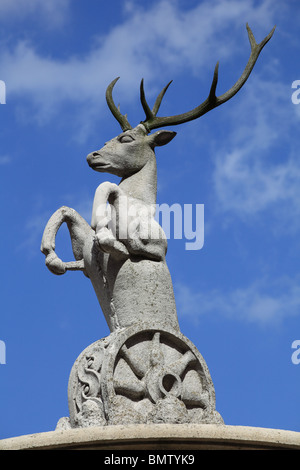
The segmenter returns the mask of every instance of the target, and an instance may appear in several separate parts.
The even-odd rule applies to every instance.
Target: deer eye
[[[124,136],[120,136],[119,141],[121,143],[129,143],[133,141],[134,141],[133,137],[129,135],[122,135]]]

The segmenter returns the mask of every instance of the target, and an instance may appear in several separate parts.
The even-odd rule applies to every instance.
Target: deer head
[[[112,91],[119,77],[112,81],[106,91],[106,98],[109,109],[120,124],[123,132],[105,144],[103,148],[88,155],[87,160],[91,168],[97,171],[111,173],[123,178],[122,183],[123,187],[126,180],[146,168],[150,171],[146,174],[151,175],[152,181],[156,176],[154,147],[168,144],[177,133],[163,130],[150,134],[152,130],[167,126],[178,125],[198,118],[232,98],[242,87],[248,78],[255,64],[262,49],[271,38],[276,27],[265,37],[261,43],[257,44],[250,28],[247,23],[247,28],[251,51],[248,62],[241,76],[231,88],[221,96],[216,96],[216,90],[218,79],[218,71],[219,63],[216,64],[209,94],[206,100],[192,110],[175,116],[161,117],[157,116],[162,100],[171,82],[166,85],[158,96],[151,111],[146,99],[143,79],[140,86],[140,97],[142,106],[146,116],[145,120],[134,128],[128,122],[127,115],[123,115],[115,104],[112,97]],[[130,186],[127,184],[128,191]]]
[[[144,124],[140,124],[133,129],[129,129],[107,142],[103,148],[88,155],[87,160],[91,168],[97,171],[111,173],[121,177],[126,178],[141,170],[153,156],[155,147],[167,144],[177,133],[170,131],[159,131],[149,136]]]

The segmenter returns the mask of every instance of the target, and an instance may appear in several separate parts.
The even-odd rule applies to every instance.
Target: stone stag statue
[[[64,206],[59,209],[51,216],[44,230],[41,249],[46,257],[46,265],[53,274],[62,275],[68,270],[82,270],[91,281],[110,330],[110,335],[97,341],[85,349],[79,356],[72,369],[69,380],[68,394],[70,417],[61,419],[58,426],[71,428],[95,425],[168,422],[175,423],[223,423],[222,418],[215,409],[215,392],[206,363],[194,345],[180,332],[171,278],[166,262],[167,240],[163,230],[154,219],[154,208],[156,203],[157,177],[155,147],[167,145],[177,133],[166,130],[158,130],[151,134],[154,129],[181,124],[198,118],[232,98],[246,82],[262,49],[272,36],[275,29],[258,45],[255,40],[251,30],[247,24],[251,53],[244,71],[234,86],[218,98],[215,93],[218,79],[218,63],[216,66],[208,98],[193,110],[179,115],[164,117],[157,116],[163,98],[170,82],[158,96],[151,111],[145,97],[143,79],[140,88],[141,102],[146,116],[145,120],[133,128],[115,105],[112,96],[113,88],[118,78],[109,85],[106,92],[107,105],[122,128],[122,133],[105,144],[102,149],[90,153],[87,157],[88,165],[95,171],[114,174],[121,178],[119,185],[108,182],[101,183],[95,193],[91,224],[87,223],[75,210]],[[69,229],[75,261],[64,262],[55,254],[55,238],[60,225],[65,222]]]

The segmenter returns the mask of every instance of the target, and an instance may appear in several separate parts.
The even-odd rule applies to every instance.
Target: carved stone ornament
[[[166,263],[167,239],[162,228],[154,219],[157,188],[157,176],[155,147],[168,144],[176,135],[174,131],[159,130],[151,134],[152,130],[165,126],[178,125],[200,117],[212,109],[226,102],[237,93],[247,80],[263,47],[273,35],[274,30],[258,45],[247,24],[251,53],[244,71],[234,86],[218,98],[215,93],[218,79],[218,63],[215,70],[208,98],[193,110],[176,116],[157,117],[161,102],[170,83],[159,94],[151,111],[145,97],[143,79],[140,88],[140,99],[147,118],[133,129],[126,118],[114,104],[112,93],[117,78],[108,87],[106,93],[107,105],[122,128],[122,133],[105,144],[102,149],[90,153],[87,157],[88,165],[95,171],[114,174],[121,178],[119,185],[108,182],[99,185],[95,193],[91,224],[87,223],[74,209],[63,206],[52,215],[45,228],[40,249],[46,257],[46,265],[53,274],[62,275],[68,270],[81,270],[91,281],[111,334],[87,347],[80,355],[73,366],[69,379],[68,396],[70,416],[59,420],[58,428],[69,428],[137,423],[224,423],[221,417],[215,409],[215,394],[213,385],[206,363],[196,348],[180,331],[171,277]],[[55,253],[55,240],[57,232],[62,223],[66,223],[70,233],[75,261],[63,262]]]
[[[196,347],[180,333],[162,325],[144,324],[142,330],[138,324],[113,333],[108,337],[95,342],[84,350],[77,359],[70,374],[68,395],[70,415],[70,427],[78,427],[110,424],[165,423],[223,423],[222,417],[215,411],[215,396],[213,384],[206,364]]]

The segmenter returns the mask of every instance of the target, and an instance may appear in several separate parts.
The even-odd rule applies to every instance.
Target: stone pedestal
[[[132,451],[134,456],[134,451],[168,451],[181,452],[205,450],[300,450],[300,433],[291,431],[250,427],[217,425],[213,424],[192,424],[159,424],[145,425],[141,424],[124,426],[120,425],[112,426],[81,428],[66,430],[60,430],[5,439],[0,442],[0,450],[103,450],[108,457],[112,452],[117,451]]]

